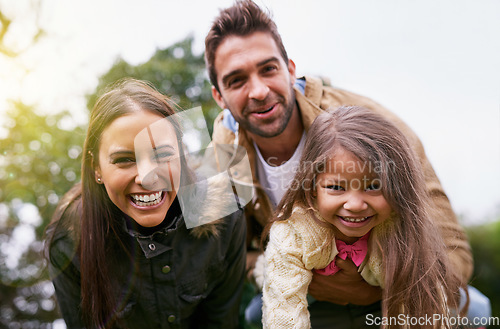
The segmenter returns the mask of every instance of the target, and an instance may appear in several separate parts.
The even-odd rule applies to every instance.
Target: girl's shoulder
[[[290,235],[301,241],[301,242],[310,246],[310,247],[323,245],[326,238],[333,238],[332,231],[327,227],[320,225],[319,220],[313,217],[312,211],[299,206],[295,206],[289,218],[274,222],[271,228],[270,236],[280,236],[280,240]]]

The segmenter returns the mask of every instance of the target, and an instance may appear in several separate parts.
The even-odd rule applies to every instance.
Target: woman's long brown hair
[[[385,287],[383,291],[382,306],[383,317],[396,317],[400,314],[418,318],[437,314],[448,315],[448,307],[457,310],[459,287],[463,285],[450,267],[443,240],[428,214],[429,200],[425,187],[422,169],[418,160],[405,136],[391,123],[371,110],[359,107],[342,107],[330,112],[318,116],[309,130],[299,167],[289,189],[285,194],[277,208],[276,215],[266,229],[267,234],[273,221],[289,219],[295,204],[309,210],[314,219],[316,179],[317,174],[323,171],[328,160],[335,157],[336,150],[344,149],[354,154],[360,161],[370,165],[380,180],[383,194],[396,216],[384,228],[378,238],[380,251],[382,258]],[[425,324],[419,328],[434,328]],[[388,328],[399,328],[396,324]]]
[[[91,112],[88,128],[83,150],[81,186],[76,185],[68,195],[73,200],[67,200],[60,205],[56,215],[53,219],[53,224],[58,225],[57,221],[62,220],[62,215],[68,207],[81,209],[81,218],[79,224],[74,223],[70,226],[78,226],[79,236],[75,238],[79,242],[78,253],[80,258],[82,310],[83,317],[90,327],[103,328],[111,328],[115,326],[117,320],[116,315],[120,310],[120,301],[115,290],[109,269],[118,249],[129,257],[133,258],[123,233],[123,214],[112,202],[108,196],[104,186],[96,182],[95,169],[99,161],[98,157],[100,141],[103,132],[115,119],[138,110],[145,110],[167,117],[176,113],[177,106],[148,83],[143,81],[127,78],[119,81],[112,85],[100,96]],[[188,185],[193,178],[192,173],[188,169],[185,158],[181,155],[181,184]],[[177,121],[170,120],[175,129],[181,154],[183,154],[182,131]],[[63,221],[74,221],[78,218],[67,218]],[[71,210],[70,215],[76,217],[76,212]]]

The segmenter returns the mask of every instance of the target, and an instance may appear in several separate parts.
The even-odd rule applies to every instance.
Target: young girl
[[[406,139],[396,127],[374,112],[360,107],[342,107],[335,111],[320,115],[310,127],[300,165],[289,189],[279,204],[276,216],[270,225],[268,242],[265,253],[265,274],[263,290],[263,328],[310,328],[307,292],[314,271],[323,275],[335,275],[339,270],[335,263],[338,258],[354,262],[365,282],[382,288],[382,315],[391,329],[411,325],[412,319],[433,318],[434,313],[446,318],[450,309],[456,309],[460,282],[449,267],[443,243],[426,210],[427,200],[421,168]],[[440,327],[441,323],[418,323],[420,328]]]

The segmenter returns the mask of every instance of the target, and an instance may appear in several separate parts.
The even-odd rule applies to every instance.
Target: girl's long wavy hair
[[[81,277],[82,315],[91,327],[104,328],[111,328],[115,326],[117,319],[117,315],[121,310],[119,297],[116,293],[116,283],[112,279],[110,271],[111,265],[117,259],[117,250],[133,259],[129,243],[123,229],[123,214],[111,201],[103,184],[96,183],[95,172],[96,166],[99,162],[98,156],[101,137],[106,128],[116,119],[125,115],[139,111],[149,111],[164,117],[168,117],[174,115],[178,109],[177,105],[147,82],[129,78],[118,81],[107,88],[97,101],[91,112],[83,152],[81,185],[77,184],[68,194],[72,200],[66,200],[58,209],[53,219],[53,225],[64,217],[81,215],[80,224],[71,224],[78,227],[79,233],[75,238],[79,243],[78,252],[80,259]],[[173,116],[169,121],[175,129],[181,157],[181,185],[188,185],[195,180],[193,174],[189,169],[183,155],[182,132],[179,122]],[[77,218],[66,218],[66,221],[76,221]],[[72,211],[71,208],[79,209],[79,212]],[[61,226],[68,226],[67,222]]]
[[[360,107],[341,107],[332,112],[325,113],[317,117],[309,130],[299,167],[289,189],[285,194],[277,208],[274,218],[266,229],[268,233],[272,222],[289,218],[295,205],[299,205],[309,210],[314,219],[316,180],[317,175],[325,170],[326,163],[341,149],[351,152],[364,164],[370,164],[369,168],[375,168],[383,194],[395,214],[389,225],[385,225],[379,236],[379,246],[382,257],[385,288],[383,289],[382,308],[383,316],[396,317],[401,314],[417,317],[436,314],[448,315],[448,307],[457,310],[458,293],[461,282],[450,267],[443,240],[428,214],[429,201],[424,182],[423,171],[418,160],[405,136],[391,123],[373,111]],[[421,328],[434,328],[424,324]],[[399,326],[388,326],[395,329]]]

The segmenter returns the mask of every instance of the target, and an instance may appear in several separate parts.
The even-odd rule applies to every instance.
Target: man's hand
[[[313,276],[312,281],[309,287],[309,294],[317,300],[343,305],[349,304],[362,305],[369,305],[381,299],[382,291],[380,287],[372,286],[365,281],[360,274],[356,266],[350,259],[344,260],[337,258],[335,263],[341,270],[333,275],[327,276],[320,275],[313,272]]]

